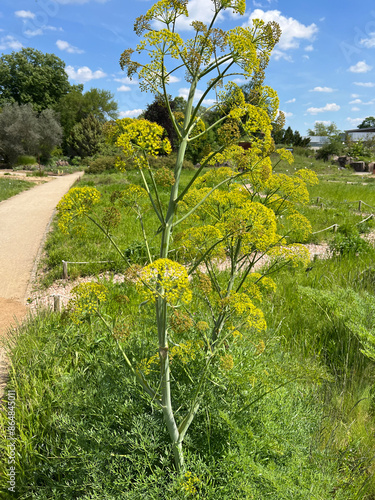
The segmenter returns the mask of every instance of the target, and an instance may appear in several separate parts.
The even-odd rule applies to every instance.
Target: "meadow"
[[[375,229],[370,215],[375,212],[374,176],[356,176],[352,172],[303,156],[296,156],[294,167],[282,162],[274,166],[278,173],[306,167],[317,172],[320,183],[310,188],[310,202],[300,210],[311,222],[314,233],[300,243],[329,243],[330,255],[325,259],[314,259],[308,267],[285,268],[274,275],[277,290],[267,292],[261,305],[268,327],[261,337],[246,347],[240,342],[231,346],[234,363],[224,354],[213,367],[213,374],[207,385],[203,402],[185,441],[187,473],[180,477],[175,472],[167,433],[163,429],[161,411],[145,396],[125,362],[122,352],[124,347],[133,359],[146,360],[154,348],[153,308],[149,305],[140,306],[132,278],[104,235],[94,225],[78,226],[68,234],[61,233],[56,221],[46,243],[41,286],[47,286],[61,276],[61,260],[90,263],[69,265],[70,281],[79,276],[95,276],[104,271],[126,274],[123,282],[107,281],[108,297],[101,305],[101,316],[112,322],[112,334],[100,318],[90,314],[79,325],[73,322],[69,309],[59,313],[42,312],[22,326],[13,342],[12,365],[7,389],[17,391],[16,421],[18,438],[16,461],[17,497],[8,491],[6,483],[7,464],[2,461],[0,486],[4,498],[37,499],[114,499],[197,499],[350,500],[375,498],[374,456],[375,452],[374,355],[363,334],[374,332],[375,248],[363,238]],[[116,229],[116,241],[131,264],[143,265],[147,260],[139,222],[130,208],[124,211]],[[123,173],[107,173],[83,176],[78,185],[95,187],[103,194],[96,214],[108,213],[115,193],[129,183],[140,184],[139,174],[133,170]],[[173,386],[177,397],[190,398],[192,381],[203,365],[198,352],[187,365],[182,355],[173,360]],[[157,253],[158,222],[153,212],[144,213],[143,221],[149,240],[151,254]],[[199,290],[195,287],[188,314],[194,322],[200,315]],[[186,319],[176,316],[175,332],[191,329]],[[6,415],[1,413],[1,432],[4,439],[7,425]],[[136,328],[139,314],[144,318],[142,331]],[[8,452],[3,438],[0,452],[4,458]],[[149,377],[157,376],[157,367],[151,364]],[[192,172],[183,171],[182,188]],[[168,188],[161,194],[161,203],[167,203]],[[338,228],[324,230],[336,223]],[[171,250],[178,252],[177,243]]]
[[[0,201],[3,201],[29,188],[33,185],[29,183],[31,182],[16,179],[12,179],[5,177],[0,177]]]

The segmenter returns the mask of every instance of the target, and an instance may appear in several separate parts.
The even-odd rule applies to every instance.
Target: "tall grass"
[[[325,404],[320,395],[319,386],[331,378],[324,367],[308,359],[300,362],[295,355],[284,348],[280,338],[280,329],[271,328],[264,340],[266,348],[260,355],[254,348],[242,349],[234,353],[235,365],[231,371],[221,370],[221,382],[209,381],[205,399],[187,441],[187,466],[189,473],[181,478],[176,475],[168,452],[168,436],[160,432],[162,415],[142,393],[127,368],[113,338],[105,333],[100,323],[94,318],[79,326],[72,324],[68,313],[40,315],[32,319],[21,329],[13,350],[11,378],[8,388],[16,390],[17,454],[17,499],[154,499],[167,500],[200,498],[208,500],[266,498],[277,500],[316,498],[353,500],[368,476],[367,464],[343,474],[341,455],[335,453],[323,432]],[[130,285],[115,284],[111,287],[111,297],[103,311],[117,316],[118,334],[123,336],[123,345],[135,358],[150,355],[152,332],[147,327],[141,332],[129,330],[132,315],[139,314]],[[183,365],[174,369],[174,381],[178,392],[190,392]],[[5,498],[14,498],[6,490],[7,463],[2,460],[0,485]],[[119,297],[125,295],[130,298],[128,316],[124,316]],[[3,411],[0,415],[3,434],[6,427],[6,415]],[[189,363],[189,370],[199,369],[199,360]],[[6,443],[2,441],[1,454],[4,459],[7,453]],[[358,460],[353,451],[352,460]]]
[[[23,191],[28,189],[34,185],[27,181],[13,179],[3,176],[5,177],[0,177],[0,202],[5,200]]]

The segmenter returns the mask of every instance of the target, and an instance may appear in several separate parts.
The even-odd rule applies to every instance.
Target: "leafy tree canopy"
[[[61,143],[62,133],[61,127],[55,112],[50,109],[45,109],[39,114],[35,111],[30,103],[24,105],[14,104],[6,104],[0,114],[0,152],[4,157],[6,162],[11,165],[15,164],[19,155],[24,154],[29,154],[44,158],[48,158],[53,148]]]
[[[31,104],[35,110],[39,112],[47,108],[51,108],[55,106],[63,95],[69,91],[70,87],[68,80],[68,76],[65,71],[65,63],[53,54],[45,54],[32,48],[24,48],[19,51],[6,55],[2,55],[0,59],[0,107],[6,103]]]
[[[332,136],[337,135],[341,132],[340,131],[334,122],[328,125],[322,122],[316,122],[314,126],[314,129],[308,129],[308,135],[311,136]]]
[[[103,126],[100,122],[94,115],[90,114],[80,122],[74,126],[68,140],[68,145],[71,149],[74,155],[77,155],[81,157],[85,157],[93,155],[99,152],[104,141]]]
[[[177,138],[177,134],[172,121],[170,117],[168,109],[163,97],[156,95],[154,100],[150,105],[149,103],[142,117],[147,120],[154,122],[160,125],[164,128],[173,147],[176,145]],[[177,97],[173,99],[170,95],[168,97],[170,109],[173,112],[180,112],[185,109],[186,101],[181,97]]]
[[[117,114],[118,105],[114,98],[113,94],[106,90],[91,88],[88,92],[83,92],[83,85],[75,85],[71,87],[69,92],[62,97],[55,108],[59,113],[62,126],[64,130],[64,141],[67,140],[75,125],[79,123],[90,115],[96,118],[99,122],[103,123],[109,119],[117,119]]]
[[[358,128],[361,129],[366,128],[375,127],[375,117],[371,116],[366,118],[362,121],[362,123],[358,125]]]

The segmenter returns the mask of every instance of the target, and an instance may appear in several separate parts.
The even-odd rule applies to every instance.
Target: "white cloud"
[[[134,110],[122,111],[119,114],[120,118],[131,117],[136,117],[143,113],[143,109],[132,109]]]
[[[375,87],[375,83],[371,82],[354,82],[354,86],[355,85],[363,87],[370,88]]]
[[[122,85],[116,89],[118,90],[116,91],[123,92],[131,91],[131,87],[125,85]]]
[[[283,111],[284,116],[287,118],[291,117],[294,115],[292,114],[294,113],[290,112]]]
[[[356,111],[360,111],[360,108],[354,106],[354,107],[351,108],[351,111],[356,112]]]
[[[173,75],[170,75],[168,81],[169,79],[169,83],[176,83],[180,81],[180,78],[177,77]]]
[[[26,36],[31,37],[35,36],[39,36],[43,34],[43,30],[40,28],[38,28],[34,30],[25,30],[24,33]]]
[[[285,102],[288,103],[292,103],[296,102],[296,98],[293,98],[287,101]]]
[[[280,11],[276,10],[264,11],[260,9],[255,9],[251,14],[248,21],[245,25],[250,26],[252,20],[259,18],[266,22],[275,21],[278,23],[282,31],[282,34],[279,42],[277,46],[277,51],[284,51],[299,48],[301,40],[307,40],[312,41],[315,35],[318,31],[318,27],[313,23],[308,26],[301,23],[297,20],[291,17],[288,18],[282,15]],[[281,58],[280,53],[277,58]]]
[[[18,10],[20,11],[15,11],[15,16],[24,19],[33,19],[35,18],[35,14],[33,12],[24,10]]]
[[[366,118],[349,118],[348,116],[347,120],[350,124],[352,126],[356,126],[363,122],[363,120]]]
[[[314,125],[318,123],[323,125],[328,126],[332,124],[332,121],[328,120],[315,120]]]
[[[189,17],[182,16],[177,19],[176,23],[176,27],[177,31],[183,31],[192,30],[191,24],[193,20],[198,20],[204,23],[210,22],[213,16],[213,5],[212,0],[189,0],[187,7],[189,13]],[[163,28],[166,26],[159,23],[153,22],[153,27],[157,29]],[[219,22],[224,16],[221,12],[218,17]]]
[[[247,80],[243,78],[234,78],[230,80],[238,85],[243,85],[247,83]]]
[[[79,83],[85,83],[94,79],[98,79],[108,76],[102,70],[98,70],[93,72],[89,67],[85,66],[79,68],[76,71],[73,66],[67,66],[65,70],[68,75],[71,79],[76,81]]]
[[[130,79],[129,77],[123,77],[121,78],[114,78],[114,81],[125,84],[130,85],[138,85],[139,82],[138,81],[134,79]]]
[[[277,49],[274,49],[272,53],[272,57],[277,61],[281,59],[283,59],[287,61],[288,62],[293,62],[293,58],[289,55],[282,51]]]
[[[309,90],[311,92],[319,92],[330,93],[335,91],[335,89],[328,87],[322,87],[318,86],[313,89]]]
[[[23,46],[22,43],[17,40],[14,36],[8,35],[0,38],[0,50],[4,50],[11,49],[16,51],[21,50]]]
[[[212,106],[216,104],[217,102],[217,100],[215,99],[205,99],[202,101],[203,105],[208,106]]]
[[[307,112],[311,114],[315,114],[323,112],[329,112],[338,111],[340,110],[340,106],[334,103],[328,103],[323,107],[319,108],[315,107],[311,107],[307,109]]]
[[[58,28],[53,26],[46,25],[39,28],[38,28],[34,30],[28,29],[30,30],[25,30],[24,33],[25,35],[30,37],[43,35],[42,34],[46,31],[63,31],[62,27]]]
[[[304,50],[310,52],[314,50],[314,49],[313,45],[309,45],[307,46],[306,46]]]
[[[360,44],[367,48],[375,48],[375,33],[374,32],[370,33],[370,38],[365,38],[360,40]]]
[[[66,41],[61,40],[57,40],[56,43],[57,46],[60,50],[65,51],[69,53],[75,53],[79,54],[84,53],[84,51],[76,47],[71,45]]]
[[[359,61],[358,63],[352,66],[347,70],[354,73],[365,73],[371,70],[373,66],[369,66],[365,61]]]
[[[349,104],[362,104],[362,100],[357,98],[354,100],[349,102]]]
[[[357,94],[351,94],[351,97],[354,98],[359,98],[359,95]]]

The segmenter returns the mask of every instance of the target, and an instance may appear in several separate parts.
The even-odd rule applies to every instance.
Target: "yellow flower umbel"
[[[253,329],[257,332],[265,331],[267,327],[263,312],[255,306],[249,296],[245,293],[239,293],[233,292],[225,301],[227,306],[229,306],[230,312],[232,319],[237,319],[240,324],[245,325],[249,328]]]
[[[101,195],[99,191],[96,188],[88,187],[77,188],[79,187],[70,189],[68,193],[61,199],[57,206],[57,210],[59,214],[59,220],[58,224],[60,229],[67,234],[69,225],[76,219],[87,215],[95,204],[99,203]]]
[[[105,302],[107,298],[107,290],[105,286],[98,283],[89,282],[87,283],[82,283],[73,288],[72,291],[74,298],[69,301],[69,308],[71,311],[71,317],[73,322],[77,324],[82,323],[85,318],[94,314],[98,311],[100,303]]]
[[[154,301],[160,296],[170,304],[175,304],[180,300],[185,303],[191,302],[192,294],[189,284],[187,271],[183,265],[169,259],[158,259],[144,268],[140,273],[140,279],[137,283],[138,290],[144,299]]]
[[[144,157],[150,156],[155,157],[162,153],[167,154],[171,154],[171,145],[168,139],[164,138],[165,132],[162,126],[147,120],[140,120],[134,119],[123,127],[123,131],[116,141],[116,145],[121,148],[125,156],[126,157],[131,158],[140,154]],[[146,166],[142,161],[139,166]]]

